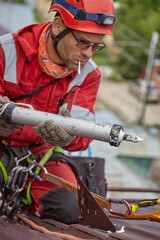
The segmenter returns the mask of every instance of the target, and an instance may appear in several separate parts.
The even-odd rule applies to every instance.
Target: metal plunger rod
[[[130,135],[125,134],[121,125],[114,125],[112,126],[93,122],[74,118],[62,116],[45,112],[19,107],[17,105],[13,104],[9,104],[4,112],[4,116],[6,120],[6,122],[10,122],[15,123],[26,125],[35,126],[46,121],[47,120],[51,120],[55,123],[54,124],[60,127],[62,127],[69,133],[73,135],[89,138],[110,143],[110,145],[117,146],[124,140],[126,141],[137,142],[141,141],[142,140],[138,137],[134,137]]]

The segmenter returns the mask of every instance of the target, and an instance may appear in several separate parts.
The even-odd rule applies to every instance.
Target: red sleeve
[[[88,74],[85,80],[82,85],[77,88],[77,86],[72,89],[72,91],[70,92],[65,100],[65,103],[70,103],[70,99],[72,102],[72,104],[77,105],[90,111],[90,113],[94,114],[94,106],[96,99],[97,94],[100,82],[101,74],[99,68],[96,68],[95,70]],[[81,137],[76,137],[76,139],[67,146],[63,147],[65,150],[72,151],[77,151],[86,150],[92,140],[92,139],[85,138]],[[74,91],[74,88],[75,88],[76,93],[74,98],[71,96]]]
[[[4,81],[3,79],[5,64],[5,59],[3,50],[0,44],[0,95],[3,96],[5,95]]]

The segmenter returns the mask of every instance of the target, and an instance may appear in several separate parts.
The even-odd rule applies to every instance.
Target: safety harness
[[[47,173],[45,166],[48,160],[55,161],[59,161],[68,164],[72,169],[76,177],[80,176],[78,167],[75,163],[66,156],[61,148],[52,148],[40,159],[31,153],[30,149],[28,149],[28,153],[18,158],[14,155],[12,147],[7,146],[0,140],[0,148],[2,153],[5,152],[8,154],[9,160],[9,166],[5,166],[0,160],[0,170],[3,174],[4,180],[4,185],[2,189],[2,203],[0,207],[0,216],[5,215],[9,217],[13,216],[18,210],[28,207],[32,203],[31,192],[32,185],[35,179],[40,181],[44,181],[39,175],[41,170]],[[32,177],[29,183],[25,194],[23,191],[30,176]]]
[[[0,164],[0,168],[3,173],[5,180],[5,184],[2,190],[2,203],[0,207],[0,216],[5,215],[8,217],[12,217],[24,208],[28,207],[32,203],[31,192],[32,185],[35,179],[41,181],[47,180],[55,183],[58,185],[63,186],[67,189],[74,192],[78,190],[68,182],[53,175],[48,173],[45,167],[44,167],[48,160],[59,161],[69,164],[77,177],[80,177],[79,170],[76,164],[64,154],[62,149],[58,148],[52,148],[38,161],[29,149],[27,154],[20,158],[14,157],[15,165],[9,174],[7,173],[8,171],[2,163]],[[95,197],[97,201],[100,201],[101,206],[107,208],[110,213],[109,217],[116,217],[126,219],[143,219],[160,222],[160,209],[159,209],[152,213],[144,214],[136,214],[137,209],[143,207],[155,206],[160,204],[160,199],[145,199],[137,202],[131,205],[125,200],[121,199],[106,199],[93,193],[91,194]],[[117,204],[123,204],[128,210],[124,213],[120,212],[116,212],[110,207],[107,206],[112,203]],[[25,198],[23,191],[29,176],[33,176],[29,184],[27,190]],[[11,154],[12,158],[12,151],[7,149],[5,145],[4,146],[1,140],[0,144],[1,150]],[[43,178],[40,177],[39,174],[42,169],[43,173]],[[25,161],[29,165],[24,164]]]

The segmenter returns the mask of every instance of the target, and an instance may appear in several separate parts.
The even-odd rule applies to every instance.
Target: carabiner
[[[130,206],[128,202],[126,200],[122,199],[109,199],[110,204],[111,203],[120,204],[124,204],[127,209],[127,213],[128,212],[131,214],[132,211]],[[125,214],[113,211],[112,209],[109,209],[109,211],[111,214],[118,215],[124,217],[125,217]]]

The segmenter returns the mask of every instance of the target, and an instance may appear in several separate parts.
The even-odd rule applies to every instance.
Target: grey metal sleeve
[[[4,117],[6,122],[8,123],[12,123],[12,116],[14,108],[18,106],[17,105],[12,103],[8,105],[4,113]]]

